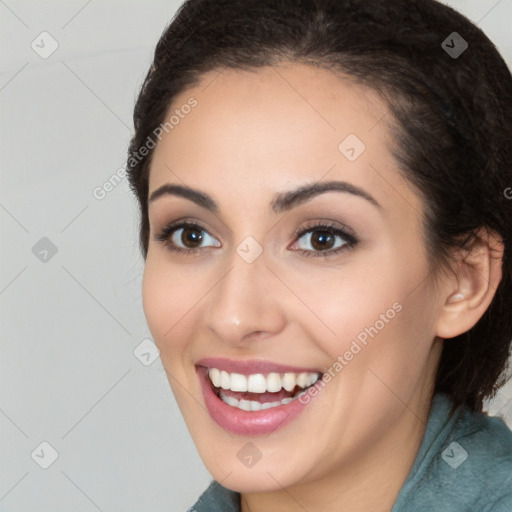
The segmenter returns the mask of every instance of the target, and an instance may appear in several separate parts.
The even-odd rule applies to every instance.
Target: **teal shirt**
[[[512,512],[512,433],[500,418],[470,412],[466,407],[460,407],[450,416],[452,402],[448,396],[440,393],[435,395],[423,440],[412,468],[390,512]],[[240,493],[229,490],[214,480],[187,512],[240,512]]]

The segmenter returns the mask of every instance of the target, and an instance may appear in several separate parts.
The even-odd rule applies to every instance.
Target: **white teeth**
[[[238,404],[237,407],[245,411],[250,411],[251,409],[251,403],[252,401],[241,399]]]
[[[267,379],[261,374],[253,374],[248,377],[247,382],[247,387],[248,391],[258,393],[262,393],[266,392],[267,388]]]
[[[225,394],[221,389],[219,395],[222,400],[229,405],[245,411],[256,411],[263,410],[287,404],[296,399],[300,397],[306,391],[304,391],[297,396],[293,398],[289,397],[278,401],[262,403],[256,401],[243,399],[239,400],[233,397],[227,396]]]
[[[221,371],[221,375],[220,376],[221,378],[220,383],[220,387],[222,387],[224,389],[229,389],[230,387],[230,377],[229,373],[225,371]]]
[[[282,381],[282,388],[283,386],[286,391],[292,391],[294,388],[296,384],[296,374],[292,373],[285,373],[283,378]]]
[[[236,392],[242,392],[263,393],[267,391],[272,392],[278,392],[283,388],[290,393],[297,386],[304,389],[315,383],[320,377],[321,373],[311,372],[293,373],[289,372],[282,374],[275,372],[270,373],[266,376],[260,373],[252,374],[247,376],[239,373],[231,373],[215,368],[209,368],[208,373],[209,377],[215,387],[225,389],[229,389]]]
[[[232,373],[230,376],[230,384],[229,388],[233,391],[244,392],[248,391],[247,384],[247,377],[244,375],[236,373]]]
[[[282,384],[280,375],[277,373],[271,373],[267,376],[266,383],[266,387],[267,391],[272,392],[277,392],[281,390]]]
[[[319,376],[320,375],[313,374],[309,374],[309,379],[306,387],[308,387],[315,383],[318,380]]]
[[[300,373],[297,379],[297,385],[298,385],[302,388],[308,387],[309,377],[308,373]]]
[[[209,375],[211,380],[215,387],[220,387],[221,385],[221,373],[218,369],[214,368],[210,368]]]
[[[281,405],[281,402],[277,401],[278,402],[269,402],[261,404],[261,410],[266,409],[274,407]]]
[[[227,396],[223,396],[223,401],[227,403],[229,405],[234,407],[238,406],[238,401],[236,398]]]
[[[249,410],[253,411],[257,411],[261,409],[262,405],[260,402],[256,401],[250,401],[250,405],[251,409]]]

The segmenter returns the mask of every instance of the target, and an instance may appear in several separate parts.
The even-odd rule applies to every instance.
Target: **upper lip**
[[[202,366],[208,368],[216,368],[231,373],[238,373],[243,375],[276,373],[301,373],[305,372],[316,373],[323,373],[317,369],[292,366],[263,360],[240,360],[225,358],[219,358],[209,357],[198,360],[195,366]]]

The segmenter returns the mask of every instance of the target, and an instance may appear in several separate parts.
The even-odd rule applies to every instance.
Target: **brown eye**
[[[317,250],[327,250],[332,248],[334,244],[335,238],[330,232],[326,231],[317,230],[317,231],[312,232],[310,239],[312,246]]]
[[[155,240],[159,241],[165,244],[169,250],[177,252],[195,252],[208,247],[220,247],[221,245],[219,241],[209,234],[207,230],[197,224],[189,222],[180,222],[182,223],[168,225],[160,233],[155,236]]]
[[[185,247],[190,248],[195,248],[202,243],[203,237],[200,229],[187,227],[181,230],[181,234],[180,241]]]
[[[350,249],[356,246],[358,242],[355,236],[334,225],[324,224],[319,224],[303,229],[296,234],[297,240],[293,245],[294,250],[299,250],[305,256],[332,256],[342,251]]]

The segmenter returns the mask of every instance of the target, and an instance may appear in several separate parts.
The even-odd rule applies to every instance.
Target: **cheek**
[[[174,267],[148,254],[143,276],[142,289],[143,308],[147,322],[155,343],[161,351],[161,355],[164,360],[169,353],[178,351],[182,349],[181,345],[185,342],[182,333],[183,326],[186,324],[187,316],[193,305],[197,302],[198,290],[197,284],[190,286],[192,276],[188,276],[186,272],[181,268]]]
[[[380,263],[357,261],[352,265],[335,269],[327,273],[321,270],[300,278],[296,285],[297,295],[306,298],[309,308],[316,317],[308,315],[310,319],[308,323],[312,328],[311,339],[319,339],[332,340],[331,344],[336,356],[345,343],[376,323],[380,326],[380,317],[390,309],[388,316],[394,316],[393,303],[400,302],[404,295],[404,286],[396,269],[381,258]]]
[[[362,257],[349,267],[323,275],[319,272],[308,280],[303,279],[298,288],[298,293],[307,298],[309,307],[318,316],[307,323],[311,339],[319,340],[324,351],[333,361],[347,353],[347,359],[358,360],[357,367],[366,366],[372,363],[380,364],[383,359],[399,367],[403,366],[409,357],[421,354],[424,358],[432,340],[433,314],[428,305],[432,299],[427,288],[428,268],[419,244],[415,254],[390,247],[386,250],[375,252],[367,258]]]
[[[195,408],[202,396],[196,388],[195,375],[187,371],[191,358],[190,353],[196,320],[194,316],[194,306],[198,301],[198,284],[191,286],[193,276],[187,274],[186,269],[171,265],[166,261],[148,255],[143,277],[142,289],[143,307],[148,326],[154,341],[160,352],[160,356],[170,386],[177,403],[184,417],[188,417]],[[190,401],[191,393],[199,393],[194,400]],[[200,415],[205,411],[200,411],[196,413]],[[183,394],[183,389],[190,390]]]

